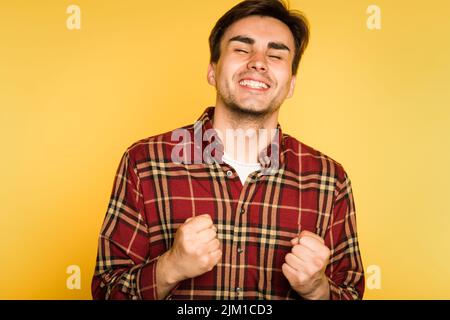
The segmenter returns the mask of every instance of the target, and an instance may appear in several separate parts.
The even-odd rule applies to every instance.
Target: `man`
[[[277,119],[282,102],[293,94],[299,61],[308,41],[309,29],[306,20],[301,14],[288,10],[283,3],[275,0],[246,0],[235,6],[219,20],[210,35],[211,58],[206,79],[217,91],[215,106],[208,108],[195,124],[139,141],[127,149],[118,168],[107,214],[101,230],[96,268],[91,290],[95,299],[361,299],[364,291],[364,277],[357,236],[355,210],[350,181],[341,164],[282,132]]]

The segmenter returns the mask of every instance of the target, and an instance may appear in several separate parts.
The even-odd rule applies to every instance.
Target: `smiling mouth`
[[[260,81],[252,79],[243,79],[239,81],[239,85],[246,88],[251,89],[262,91],[268,90],[271,87],[267,83]]]

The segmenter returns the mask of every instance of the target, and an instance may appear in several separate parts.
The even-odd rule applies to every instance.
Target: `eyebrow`
[[[249,37],[245,36],[238,35],[230,39],[229,42],[236,41],[242,42],[248,44],[254,44],[255,42],[255,40]]]
[[[290,51],[289,47],[284,44],[280,42],[269,42],[268,47],[268,48],[280,50],[286,50],[290,52]]]
[[[235,41],[244,42],[242,43],[253,45],[255,42],[256,41],[252,38],[245,36],[239,35],[230,39],[229,42]],[[289,47],[284,44],[280,42],[269,42],[268,44],[268,48],[272,49],[281,50],[286,50],[290,52],[290,51]]]

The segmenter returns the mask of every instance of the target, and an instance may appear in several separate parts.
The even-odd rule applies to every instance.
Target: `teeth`
[[[243,80],[239,82],[241,85],[253,88],[257,88],[258,89],[262,88],[267,89],[268,87],[265,83],[253,80]]]

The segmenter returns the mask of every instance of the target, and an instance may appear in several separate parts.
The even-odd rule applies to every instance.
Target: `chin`
[[[263,116],[268,114],[272,112],[270,106],[257,106],[252,104],[248,105],[235,103],[233,103],[229,105],[233,111],[237,112],[243,115]]]
[[[274,101],[269,102],[265,101],[266,99],[245,98],[241,99],[233,95],[222,95],[219,93],[225,106],[231,111],[241,117],[252,118],[258,118],[265,117],[271,114],[276,111],[279,107],[275,107]]]

